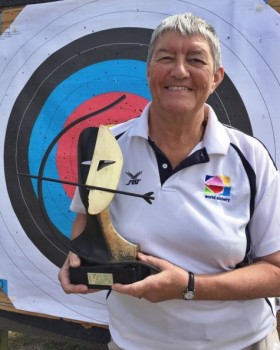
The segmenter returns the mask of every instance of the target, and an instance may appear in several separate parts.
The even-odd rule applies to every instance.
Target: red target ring
[[[77,182],[77,145],[79,136],[82,130],[88,127],[104,125],[112,125],[120,123],[139,116],[148,102],[146,98],[130,93],[111,92],[96,96],[84,102],[68,117],[64,127],[66,127],[70,124],[95,110],[101,109],[115,101],[124,94],[126,98],[112,109],[106,110],[93,118],[87,119],[79,123],[72,128],[59,140],[57,150],[56,159],[59,178],[68,181]],[[74,194],[75,188],[70,185],[63,185],[65,191],[70,198],[72,198]]]

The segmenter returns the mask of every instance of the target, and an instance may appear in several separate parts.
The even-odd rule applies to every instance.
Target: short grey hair
[[[221,65],[221,54],[220,41],[213,26],[211,25],[203,19],[190,13],[183,13],[170,16],[164,19],[153,32],[150,43],[148,51],[147,59],[147,63],[149,64],[153,55],[155,47],[162,34],[168,31],[176,31],[180,33],[185,36],[191,37],[192,36],[200,36],[206,39],[210,47],[214,63],[214,73]]]

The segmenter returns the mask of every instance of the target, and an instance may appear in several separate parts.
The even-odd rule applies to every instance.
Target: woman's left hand
[[[138,298],[144,298],[153,303],[174,299],[183,299],[183,293],[187,287],[188,283],[188,272],[162,259],[140,253],[138,253],[138,259],[144,262],[154,266],[160,270],[160,272],[149,276],[143,280],[130,284],[122,285],[124,284],[115,284],[112,286],[112,290]]]

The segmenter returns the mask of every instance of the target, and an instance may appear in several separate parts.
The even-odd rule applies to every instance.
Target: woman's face
[[[157,43],[147,70],[147,76],[152,96],[153,106],[160,113],[164,112],[176,114],[196,113],[203,108],[204,104],[208,97],[215,89],[221,81],[223,77],[223,69],[221,66],[214,74],[214,67],[212,54],[207,40],[202,37],[198,36],[187,37],[175,31],[164,32]]]

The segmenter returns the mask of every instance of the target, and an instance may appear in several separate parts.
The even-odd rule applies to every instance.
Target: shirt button
[[[168,164],[164,163],[163,162],[162,167],[163,169],[167,169],[168,168]]]

